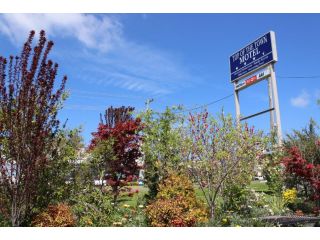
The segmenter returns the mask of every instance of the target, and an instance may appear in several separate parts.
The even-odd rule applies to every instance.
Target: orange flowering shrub
[[[69,206],[65,204],[60,204],[56,205],[50,205],[45,211],[38,215],[32,223],[33,226],[38,227],[71,227],[75,225],[75,222],[74,217],[71,210]]]
[[[168,177],[163,181],[159,185],[159,191],[154,202],[149,205],[146,210],[147,215],[150,225],[156,227],[177,227],[194,226],[198,223],[207,222],[207,212],[205,208],[201,202],[197,201],[193,186],[190,180],[186,176],[170,173]]]

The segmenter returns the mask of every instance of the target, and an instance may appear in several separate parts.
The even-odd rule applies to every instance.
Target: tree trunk
[[[11,205],[11,223],[13,227],[18,227],[20,224],[18,213],[17,207],[16,205],[16,201],[14,200]]]
[[[211,205],[210,208],[210,220],[213,221],[215,216],[215,205]]]

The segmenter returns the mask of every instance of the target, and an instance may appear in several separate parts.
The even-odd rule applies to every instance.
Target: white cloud
[[[44,29],[49,37],[69,37],[76,39],[86,47],[78,51],[68,50],[72,53],[63,52],[63,58],[78,65],[79,69],[77,78],[83,81],[103,87],[112,86],[132,91],[148,93],[154,95],[163,95],[171,93],[181,88],[187,87],[199,80],[194,78],[179,60],[176,56],[167,52],[150,46],[139,44],[125,38],[123,32],[123,27],[120,21],[108,15],[76,14],[2,14],[0,17],[0,33],[4,34],[14,43],[20,45],[25,39],[31,29],[38,31]]]
[[[303,90],[297,97],[293,98],[291,98],[291,103],[294,107],[298,107],[303,108],[309,105],[310,101],[310,95],[307,91]]]
[[[47,35],[52,36],[61,35],[75,38],[85,45],[86,47],[91,48],[98,49],[105,52],[113,48],[121,40],[122,30],[121,24],[116,20],[106,16],[100,17],[100,18],[92,15],[82,14],[2,14],[0,17],[0,32],[8,36],[13,43],[19,44],[24,41],[30,30],[34,30],[38,32],[42,29],[46,30]]]

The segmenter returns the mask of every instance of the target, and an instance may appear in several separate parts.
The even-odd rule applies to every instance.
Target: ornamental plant
[[[155,198],[158,192],[159,180],[165,177],[170,170],[180,171],[181,163],[184,158],[184,151],[183,130],[183,125],[184,119],[180,116],[174,113],[175,107],[171,108],[167,107],[164,112],[156,112],[147,106],[147,109],[143,112],[139,114],[144,124],[143,134],[144,138],[142,146],[142,150],[144,154],[145,183],[149,189],[147,198],[151,200]]]
[[[188,178],[188,177],[180,174],[180,175],[170,172],[167,178],[162,181],[159,185],[159,191],[154,202],[147,206],[146,212],[149,223],[151,226],[160,227],[179,227],[194,226],[203,223],[207,221],[207,212],[203,204],[197,200],[193,187],[192,182]]]
[[[57,205],[49,205],[47,209],[36,217],[32,223],[33,226],[38,227],[71,227],[75,226],[75,219],[70,207],[66,204],[61,203]]]
[[[283,198],[286,203],[290,203],[292,204],[296,201],[297,197],[297,190],[294,188],[290,189],[288,189],[283,192]]]
[[[136,174],[139,168],[137,162],[138,159],[142,156],[140,148],[142,138],[139,133],[143,128],[140,118],[133,118],[132,113],[134,109],[133,107],[123,107],[117,108],[110,107],[106,110],[105,117],[105,124],[103,121],[99,124],[98,131],[92,134],[94,135],[89,148],[93,151],[94,160],[100,164],[100,169],[104,170],[102,174],[108,185],[111,186],[114,204],[116,203],[121,189],[127,185],[127,182],[132,180],[134,175]]]
[[[254,128],[250,128],[246,125],[237,124],[230,115],[226,116],[222,113],[216,118],[210,117],[207,111],[196,114],[190,114],[189,123],[189,138],[191,139],[190,156],[188,163],[189,172],[195,182],[199,187],[206,200],[209,207],[211,220],[214,220],[218,199],[221,198],[226,202],[233,204],[231,200],[243,194],[238,191],[249,185],[253,177],[255,166],[257,165],[265,143],[260,133],[254,131]]]
[[[111,197],[107,194],[94,187],[88,186],[81,191],[71,199],[72,210],[76,218],[76,225],[80,227],[88,226],[91,227],[102,227],[111,226],[114,221],[114,212],[115,210],[113,206]]]
[[[39,180],[38,187],[36,194],[38,196],[36,204],[33,209],[34,214],[38,214],[47,208],[48,204],[52,205],[56,205],[59,203],[68,201],[72,194],[77,194],[81,186],[80,177],[81,172],[80,167],[77,163],[79,150],[83,145],[79,129],[67,130],[68,129],[59,130],[51,147],[57,150],[53,159],[51,159],[50,163],[43,172]]]
[[[41,177],[47,168],[55,158],[57,151],[57,147],[53,143],[56,139],[56,135],[59,129],[59,122],[57,115],[65,96],[64,88],[67,78],[65,75],[60,84],[55,87],[58,64],[48,59],[51,50],[53,46],[53,42],[46,39],[45,32],[41,31],[37,46],[33,47],[32,44],[35,32],[31,31],[20,55],[15,57],[10,56],[8,60],[0,55],[0,186],[1,196],[6,196],[8,204],[6,206],[10,215],[10,221],[13,226],[27,225],[31,221],[33,208],[38,204],[38,190]]]
[[[286,139],[284,142],[284,146],[287,152],[288,151],[294,147],[298,148],[303,159],[304,159],[309,163],[316,164],[320,164],[320,142],[319,127],[316,122],[312,119],[310,119],[310,121],[308,125],[301,130],[293,130],[293,134],[288,134]]]
[[[301,184],[304,188],[304,192],[306,197],[316,202],[319,207],[320,193],[320,164],[314,164],[310,163],[301,156],[300,150],[296,147],[292,147],[288,152],[288,156],[283,158],[283,163],[285,167],[285,171],[288,182]]]

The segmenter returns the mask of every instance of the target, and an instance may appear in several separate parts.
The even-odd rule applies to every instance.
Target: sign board
[[[251,78],[246,79],[243,81],[238,82],[235,87],[235,90],[238,90],[243,89],[251,85],[261,81],[262,80],[270,76],[271,74],[269,68],[265,69],[265,70],[258,73],[253,76],[249,77]]]
[[[264,67],[268,64],[272,63],[277,61],[277,54],[275,40],[275,32],[271,31],[267,33],[230,56],[229,60],[230,62],[231,78],[231,82],[239,80],[239,79],[251,74],[255,71]]]

